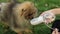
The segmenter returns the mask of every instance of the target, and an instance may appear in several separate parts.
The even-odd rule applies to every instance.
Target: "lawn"
[[[38,10],[38,15],[42,13],[43,11],[50,10],[51,9],[60,7],[60,0],[29,0],[27,1],[32,1],[34,3]],[[34,34],[51,34],[50,29],[44,24],[41,24],[33,26],[33,28]],[[17,34],[8,28],[8,30],[6,30],[6,27],[5,29],[4,24],[0,23],[0,34]],[[7,0],[0,0],[0,2],[7,2]],[[28,0],[17,0],[20,2],[26,1]],[[60,18],[59,14],[56,19],[60,19],[59,16]],[[50,26],[50,25],[49,24],[49,26]]]

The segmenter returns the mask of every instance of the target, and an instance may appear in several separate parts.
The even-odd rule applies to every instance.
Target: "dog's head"
[[[35,17],[36,17],[37,13],[37,9],[36,8],[32,2],[26,1],[28,2],[21,3],[20,6],[18,5],[19,8],[18,9],[20,13],[20,16],[23,16],[24,18],[29,20]]]

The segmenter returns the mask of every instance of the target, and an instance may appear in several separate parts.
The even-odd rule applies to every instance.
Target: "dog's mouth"
[[[24,17],[27,19],[33,19],[33,17],[34,19],[33,14],[29,14]]]

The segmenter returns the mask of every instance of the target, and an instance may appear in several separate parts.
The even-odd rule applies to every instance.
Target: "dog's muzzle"
[[[29,20],[34,18],[33,15],[34,14],[29,14],[25,16],[26,19],[30,19]]]

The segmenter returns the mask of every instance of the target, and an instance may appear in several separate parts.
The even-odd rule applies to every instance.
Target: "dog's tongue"
[[[36,18],[35,18],[30,21],[30,22],[32,25],[36,25],[42,23],[43,21],[43,17],[41,16]]]

